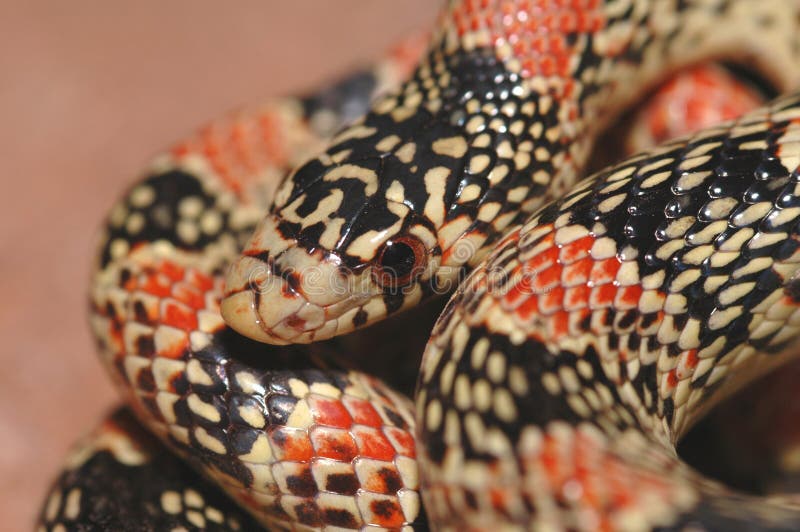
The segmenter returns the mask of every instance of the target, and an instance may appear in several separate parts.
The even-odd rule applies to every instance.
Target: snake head
[[[511,142],[501,142],[503,157],[496,156],[489,133],[464,130],[477,99],[475,79],[496,81],[481,86],[486,100],[495,98],[500,79],[503,97],[514,99],[514,109],[522,105],[517,75],[508,74],[490,52],[479,52],[446,65],[439,52],[432,52],[424,71],[453,70],[435,87],[420,78],[375,101],[371,111],[335,136],[325,152],[305,163],[286,179],[276,193],[270,215],[262,222],[229,274],[221,310],[228,325],[256,340],[272,343],[301,343],[328,338],[374,322],[409,307],[434,294],[444,294],[454,288],[468,266],[475,266],[492,243],[518,216],[532,190],[529,172],[517,170]],[[502,113],[498,107],[493,123],[504,131],[512,127],[526,127],[523,122]]]
[[[381,209],[370,204],[347,223],[341,218],[326,219],[324,224],[313,222],[313,216],[300,217],[296,210],[303,204],[296,202],[262,220],[242,254],[231,266],[221,307],[224,320],[238,332],[256,340],[272,344],[305,343],[329,338],[369,324],[386,316],[412,306],[435,291],[438,281],[436,277],[441,257],[435,232],[424,220],[419,220],[406,204],[382,201]]]

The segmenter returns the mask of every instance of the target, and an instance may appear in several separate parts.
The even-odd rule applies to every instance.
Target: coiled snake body
[[[427,52],[407,83],[377,100],[366,115],[338,133],[324,152],[301,165],[277,188],[268,214],[247,238],[271,196],[271,173],[302,138],[268,136],[299,121],[281,107],[234,119],[232,149],[221,149],[212,131],[156,160],[149,174],[112,212],[92,286],[92,322],[104,360],[138,416],[160,439],[235,497],[262,523],[274,529],[421,528],[420,493],[430,527],[438,529],[643,529],[697,527],[712,529],[794,528],[800,516],[790,502],[744,496],[702,477],[678,459],[673,446],[697,418],[726,394],[785,360],[781,349],[800,325],[797,288],[800,137],[800,101],[793,94],[723,126],[653,149],[601,172],[575,187],[596,135],[623,106],[672,69],[710,58],[744,61],[783,91],[798,84],[800,5],[776,0],[535,1],[452,1],[442,15]],[[423,358],[414,412],[410,402],[373,377],[325,362],[325,347],[264,347],[324,340],[383,319],[455,287],[474,266],[439,318]]]

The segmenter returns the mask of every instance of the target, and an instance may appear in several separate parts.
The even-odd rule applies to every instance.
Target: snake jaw
[[[290,343],[285,339],[270,333],[269,323],[262,314],[261,309],[271,307],[262,307],[261,296],[263,292],[261,287],[268,287],[271,283],[267,280],[272,280],[275,276],[270,273],[259,260],[249,257],[243,256],[233,263],[226,282],[225,294],[220,304],[220,311],[227,324],[239,333],[255,340],[276,345],[284,345]],[[262,272],[257,277],[253,272]]]
[[[342,327],[342,320],[359,312],[373,299],[372,295],[353,293],[345,295],[339,300],[327,305],[322,305],[313,301],[310,295],[300,287],[293,286],[279,276],[270,275],[261,282],[251,282],[241,285],[240,289],[228,292],[221,302],[220,309],[223,317],[230,327],[245,336],[261,342],[277,345],[284,345],[292,343],[309,343],[334,337]],[[253,265],[251,257],[241,257],[233,268],[245,270]]]
[[[231,328],[252,339],[270,344],[307,343],[332,337],[340,331],[344,318],[352,317],[372,301],[380,298],[381,292],[373,283],[368,270],[356,273],[343,270],[338,255],[318,249],[305,249],[293,239],[286,238],[279,230],[277,220],[271,216],[264,220],[239,258],[233,262],[227,275],[225,292],[220,307],[223,318]]]

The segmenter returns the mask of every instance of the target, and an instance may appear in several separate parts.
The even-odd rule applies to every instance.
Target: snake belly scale
[[[157,159],[146,176],[112,212],[92,284],[92,323],[104,362],[142,424],[271,529],[470,529],[599,530],[795,528],[800,517],[789,501],[746,497],[700,476],[677,458],[673,445],[699,416],[732,390],[785,360],[781,350],[798,326],[797,243],[800,102],[790,95],[733,122],[637,155],[576,185],[596,136],[620,110],[673,70],[707,59],[745,61],[782,92],[799,85],[800,5],[794,2],[743,0],[460,0],[447,3],[419,64],[404,84],[378,98],[367,111],[277,185],[282,170],[308,157],[306,138],[273,141],[271,130],[308,131],[291,105],[237,118],[261,131],[253,137],[234,126],[231,159],[200,137]],[[410,401],[374,377],[327,362],[327,345],[315,343],[374,323],[456,287],[473,267],[439,318],[423,358],[414,410]],[[242,141],[255,138],[273,159],[254,163]]]

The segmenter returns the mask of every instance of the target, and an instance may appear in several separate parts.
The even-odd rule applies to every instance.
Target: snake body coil
[[[435,520],[488,525],[502,515],[511,522],[589,529],[635,529],[668,524],[699,522],[727,531],[739,526],[794,527],[800,525],[798,510],[749,499],[704,479],[678,459],[673,446],[699,416],[734,388],[785,361],[779,354],[800,328],[800,301],[798,297],[800,185],[796,170],[800,152],[795,147],[800,107],[794,95],[731,123],[640,155],[600,173],[561,200],[543,209],[508,236],[461,286],[438,322],[423,361],[417,405],[429,510]]]
[[[800,99],[791,95],[731,123],[638,155],[575,186],[597,134],[627,104],[672,70],[706,59],[745,60],[783,92],[800,82],[799,5],[776,0],[451,1],[418,68],[403,86],[377,99],[365,116],[337,133],[325,151],[301,165],[275,190],[276,175],[305,156],[307,126],[296,106],[277,106],[229,121],[223,144],[213,128],[155,161],[147,177],[112,211],[92,287],[92,323],[104,361],[142,423],[273,529],[395,529],[421,527],[420,493],[433,529],[640,530],[698,525],[709,529],[790,528],[800,523],[796,509],[783,501],[749,499],[697,474],[675,457],[674,444],[697,418],[723,396],[786,359],[779,351],[798,328],[798,184]],[[476,265],[441,315],[423,358],[414,413],[409,401],[373,377],[325,362],[328,347],[269,347],[259,343],[296,344],[322,340],[368,325],[453,288]],[[270,199],[269,214],[255,226]]]

